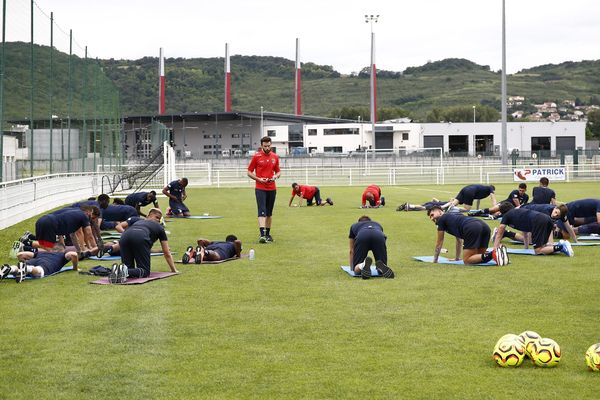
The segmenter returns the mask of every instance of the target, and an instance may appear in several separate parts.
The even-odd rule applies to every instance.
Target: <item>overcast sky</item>
[[[364,14],[380,14],[379,21],[373,27],[376,34],[376,64],[378,69],[401,71],[408,67],[446,58],[465,58],[495,70],[501,69],[501,18],[502,0],[348,0],[210,0],[36,0],[36,42],[49,45],[49,24],[40,9],[49,16],[52,10],[58,28],[55,32],[55,46],[68,53],[68,31],[72,28],[75,41],[74,53],[81,55],[83,46],[88,46],[88,54],[95,58],[135,59],[147,56],[157,57],[159,47],[164,47],[165,57],[223,57],[225,43],[230,43],[230,55],[278,56],[293,60],[295,56],[295,39],[300,38],[301,61],[329,65],[341,73],[358,71],[370,63],[370,26],[365,21]],[[550,63],[600,59],[600,0],[506,0],[507,34],[507,72],[513,73],[525,68]],[[29,0],[8,0],[7,40],[29,40]]]

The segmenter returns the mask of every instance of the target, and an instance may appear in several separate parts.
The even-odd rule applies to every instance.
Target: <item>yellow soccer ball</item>
[[[509,337],[505,338],[503,337],[497,342],[492,355],[495,362],[502,367],[517,367],[521,365],[525,357],[525,347],[523,343],[515,337]]]
[[[523,331],[519,336],[523,341],[525,345],[526,354],[530,359],[531,357],[531,353],[533,344],[538,342],[541,338],[541,336],[537,333],[533,331]]]
[[[537,342],[532,344],[531,349],[531,357],[535,365],[541,367],[554,367],[560,362],[561,356],[561,352],[560,347],[554,340],[547,338],[540,338]]]
[[[585,358],[586,364],[592,371],[596,372],[600,371],[600,343],[596,343],[589,347],[585,354]]]

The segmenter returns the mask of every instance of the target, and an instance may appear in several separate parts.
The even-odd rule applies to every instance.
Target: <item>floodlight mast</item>
[[[377,23],[380,15],[375,15],[371,14],[369,15],[365,14],[365,22],[370,24],[371,36],[371,53],[370,76],[370,111],[371,117],[372,139],[374,144],[375,138],[375,124],[377,119],[376,108],[376,74],[375,51],[375,34],[373,30],[373,24]]]

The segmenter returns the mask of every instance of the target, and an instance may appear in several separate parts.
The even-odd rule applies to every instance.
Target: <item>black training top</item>
[[[138,236],[139,238],[147,240],[153,243],[157,240],[164,241],[168,240],[166,233],[163,226],[156,222],[152,220],[143,219],[136,222],[131,226],[123,233],[121,237],[122,239],[127,238],[133,236]]]
[[[439,218],[437,222],[438,231],[444,231],[458,238],[464,239],[466,230],[468,225],[474,224],[478,224],[481,222],[478,219],[466,216],[460,213],[446,213]]]
[[[519,190],[513,190],[509,195],[506,201],[511,202],[509,203],[514,204],[514,199],[517,199],[519,205],[523,205],[528,203],[529,197],[526,193],[520,194]]]
[[[541,215],[546,216],[549,220],[549,216],[533,210],[525,208],[515,208],[502,215],[502,224],[510,226],[515,229],[525,232],[532,232],[533,227],[535,218]]]
[[[533,198],[532,203],[541,204],[550,204],[552,199],[556,197],[554,190],[544,187],[539,186],[533,188]]]
[[[364,229],[372,229],[377,230],[383,232],[383,230],[382,226],[378,223],[374,221],[362,221],[360,222],[355,223],[350,227],[349,238],[351,239],[355,239],[359,232]]]

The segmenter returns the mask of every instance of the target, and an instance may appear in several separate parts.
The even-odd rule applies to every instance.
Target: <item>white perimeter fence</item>
[[[69,202],[74,202],[98,193],[100,186],[101,177],[91,173],[67,173],[49,175],[15,181],[0,183],[0,230],[12,225],[21,221]]]
[[[294,182],[322,186],[366,186],[370,184],[387,185],[429,185],[482,183],[487,184],[513,183],[513,168],[529,168],[538,166],[532,165],[505,166],[498,164],[489,164],[461,166],[411,165],[393,166],[370,163],[368,167],[360,166],[326,166],[320,165],[284,168],[278,183],[279,187],[287,186]],[[57,174],[8,182],[0,183],[0,228],[2,229],[66,203],[72,202],[98,194],[109,187],[107,179],[119,172],[105,172],[99,173],[79,173]],[[213,169],[210,163],[175,163],[175,178],[188,177],[190,187],[253,187],[255,182],[247,177],[247,169],[242,166]],[[566,181],[573,182],[600,181],[600,164],[573,165],[566,164]],[[163,190],[159,178],[143,189]],[[544,165],[545,169],[559,166]],[[161,177],[163,168],[156,172]],[[162,179],[174,179],[170,176]]]
[[[513,182],[513,168],[531,168],[537,166],[505,166],[501,165],[437,166],[406,165],[398,166],[378,166],[373,163],[366,168],[358,166],[324,166],[320,165],[283,169],[278,185],[296,183],[324,186],[345,186],[377,184],[382,185],[416,185],[469,184],[480,183],[485,184],[508,183]],[[254,182],[247,177],[247,170],[243,167],[212,169],[210,163],[188,163],[175,165],[176,177],[187,177],[191,187],[213,186],[218,187],[242,187],[253,186]],[[600,164],[588,164],[586,165],[565,165],[566,173],[566,181],[600,181]],[[559,166],[544,165],[543,168],[563,167]]]

